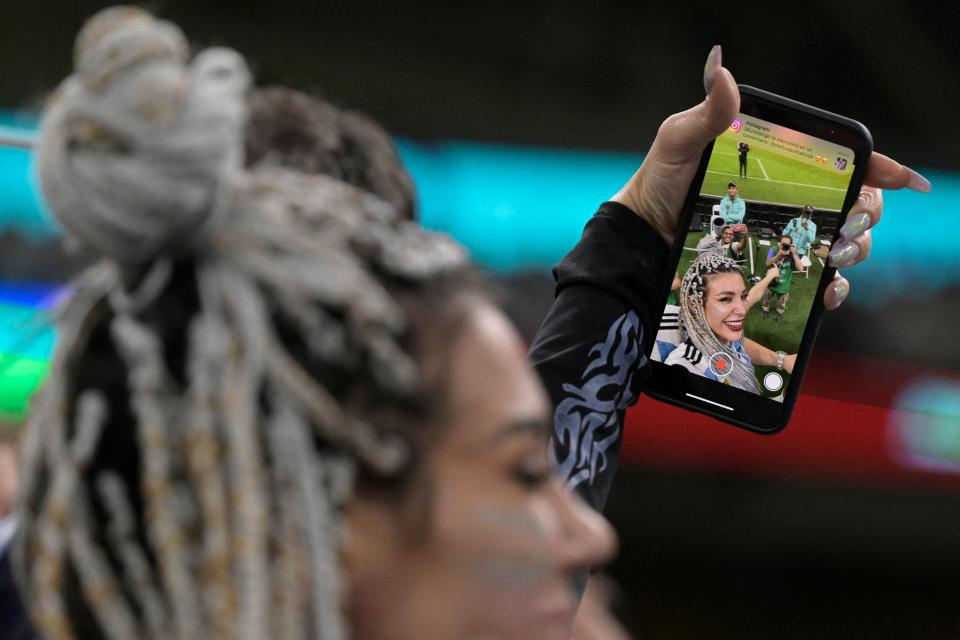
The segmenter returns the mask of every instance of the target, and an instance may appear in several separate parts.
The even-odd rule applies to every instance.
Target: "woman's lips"
[[[565,590],[542,599],[531,607],[531,611],[535,614],[535,616],[543,621],[550,621],[570,626],[576,613],[576,602],[569,592]]]
[[[735,322],[724,322],[724,325],[728,327],[731,330],[737,332],[742,331],[743,327],[743,320]]]

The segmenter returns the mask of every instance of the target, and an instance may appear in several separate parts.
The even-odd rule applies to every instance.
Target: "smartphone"
[[[773,434],[788,425],[824,310],[822,298],[835,273],[826,256],[861,188],[872,148],[871,133],[859,122],[748,86],[740,85],[741,111],[725,132],[707,146],[685,202],[662,301],[663,313],[651,353],[652,371],[645,391],[656,398],[759,433]]]

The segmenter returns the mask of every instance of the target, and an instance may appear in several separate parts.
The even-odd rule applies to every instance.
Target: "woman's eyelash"
[[[548,480],[550,476],[550,470],[546,467],[534,467],[526,466],[515,469],[513,473],[515,480],[524,487],[532,489],[540,486]]]

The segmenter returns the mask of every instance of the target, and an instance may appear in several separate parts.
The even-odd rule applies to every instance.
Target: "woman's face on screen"
[[[614,533],[606,521],[566,491],[551,470],[547,455],[550,420],[549,404],[538,378],[526,363],[524,345],[502,314],[488,304],[480,304],[470,312],[461,336],[454,343],[449,370],[449,404],[437,440],[425,454],[426,479],[416,491],[426,493],[422,527],[412,536],[401,531],[402,509],[376,500],[356,499],[347,510],[350,529],[345,556],[351,583],[349,606],[355,639],[490,638],[525,640],[568,638],[576,603],[571,575],[606,561],[615,549]]]
[[[708,277],[705,296],[705,313],[709,327],[721,341],[727,343],[742,339],[745,316],[747,311],[746,300],[747,293],[742,275],[736,272],[726,272],[713,275]]]

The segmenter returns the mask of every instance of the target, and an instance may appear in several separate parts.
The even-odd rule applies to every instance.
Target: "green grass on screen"
[[[838,172],[827,165],[822,168],[761,149],[752,147],[748,155],[747,180],[738,177],[737,138],[728,131],[716,140],[700,194],[722,197],[727,195],[727,185],[730,181],[737,183],[740,197],[747,201],[757,201],[798,206],[809,204],[817,209],[840,210],[853,169],[851,164],[845,173]]]

